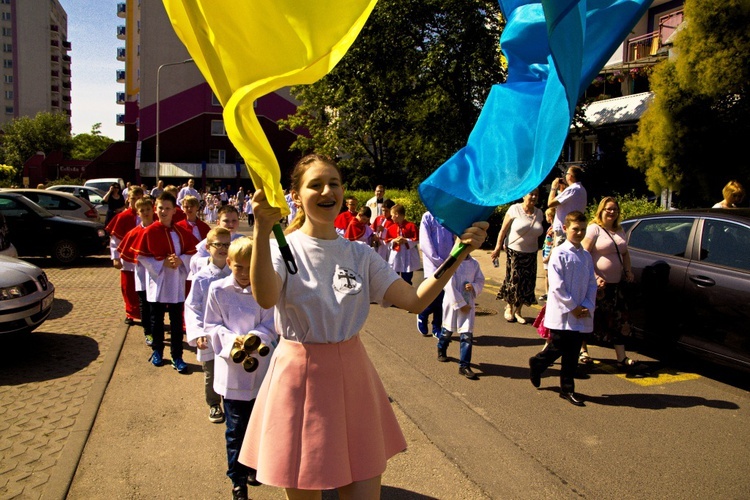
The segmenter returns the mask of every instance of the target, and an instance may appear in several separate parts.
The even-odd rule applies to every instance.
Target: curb
[[[61,452],[42,496],[44,498],[64,500],[67,496],[88,438],[92,429],[101,403],[116,366],[129,329],[129,325],[125,325],[116,332],[113,342],[106,354],[101,367],[96,376],[88,396],[83,404],[67,441]]]

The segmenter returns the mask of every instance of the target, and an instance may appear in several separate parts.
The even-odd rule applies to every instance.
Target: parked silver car
[[[0,255],[0,333],[25,332],[31,332],[44,322],[48,317],[53,306],[55,286],[48,281],[46,273],[38,267],[25,261],[16,258]]]
[[[631,319],[636,331],[668,348],[675,344],[716,361],[750,369],[750,209],[698,209],[663,212],[631,218],[622,223],[628,238],[628,248],[636,283],[631,294]]]
[[[13,188],[1,190],[4,192],[12,192],[20,194],[24,196],[54,215],[71,217],[95,222],[99,220],[99,215],[94,205],[87,201],[68,193],[39,189]]]
[[[106,218],[107,206],[103,201],[103,199],[106,193],[95,187],[79,185],[56,185],[45,188],[48,190],[68,193],[85,200],[92,204],[96,209],[99,216],[99,222],[104,222]]]

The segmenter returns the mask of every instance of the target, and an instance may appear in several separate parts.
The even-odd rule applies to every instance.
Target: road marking
[[[615,366],[595,360],[595,364],[597,368],[617,376],[617,377],[640,386],[645,387],[695,380],[702,377],[698,374],[687,372],[678,372],[670,368],[663,368],[653,372],[649,372],[649,376],[637,377],[623,373]]]

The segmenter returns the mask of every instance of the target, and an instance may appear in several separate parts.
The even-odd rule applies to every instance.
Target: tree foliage
[[[750,105],[747,94],[750,76],[750,3],[745,0],[685,0],[686,25],[676,37],[674,47],[677,57],[658,64],[651,75],[651,83],[655,96],[654,101],[639,122],[638,132],[626,141],[628,163],[645,174],[649,189],[658,194],[664,187],[679,191],[680,203],[686,206],[711,204],[721,198],[721,187],[730,179],[747,180],[750,168],[747,161],[736,162],[738,147],[745,143],[750,132]]]
[[[505,75],[499,49],[499,39],[502,23],[497,3],[489,0],[380,0],[355,43],[333,71],[315,84],[293,88],[293,92],[301,103],[295,116],[281,122],[281,126],[307,129],[311,137],[300,136],[293,147],[303,151],[313,150],[337,158],[351,188],[371,189],[379,183],[394,187],[413,187],[464,145],[492,85],[504,81]]]
[[[6,124],[3,128],[2,144],[0,148],[1,162],[13,166],[19,173],[28,158],[40,151],[46,154],[56,150],[61,150],[65,153],[69,152],[71,145],[70,125],[66,114],[41,112],[33,118],[27,117],[19,117]]]
[[[72,139],[72,143],[71,158],[78,160],[93,160],[116,141],[101,134],[101,123],[97,123],[92,126],[90,133],[85,133],[74,135]]]

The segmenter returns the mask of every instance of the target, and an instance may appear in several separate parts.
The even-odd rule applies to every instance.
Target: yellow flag
[[[264,95],[286,86],[312,83],[323,77],[339,62],[358,35],[375,5],[376,0],[163,0],[167,13],[176,32],[224,108],[223,116],[228,136],[245,160],[254,184],[263,188],[271,204],[287,215],[288,209],[281,186],[279,164],[254,112],[254,101]]]

